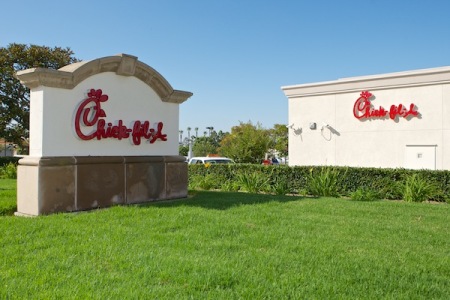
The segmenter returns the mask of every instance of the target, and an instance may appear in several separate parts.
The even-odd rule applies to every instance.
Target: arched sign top
[[[146,84],[156,92],[163,102],[182,103],[192,96],[192,93],[184,91],[174,90],[167,80],[157,71],[146,64],[137,60],[137,57],[125,54],[119,54],[117,55],[100,58],[89,61],[84,61],[65,66],[57,70],[42,68],[33,68],[17,72],[16,77],[26,86],[31,89],[39,86],[43,86],[67,89],[72,89],[85,79],[94,75],[105,72],[114,72],[118,75],[123,76],[134,76]]]

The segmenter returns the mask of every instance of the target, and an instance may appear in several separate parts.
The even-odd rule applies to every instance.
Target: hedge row
[[[189,179],[194,180],[200,176],[212,176],[216,179],[212,188],[219,190],[224,182],[236,180],[238,174],[260,173],[268,178],[268,183],[273,185],[279,182],[287,182],[292,193],[303,194],[309,188],[308,179],[327,168],[339,173],[337,188],[338,194],[345,197],[360,189],[367,189],[376,191],[381,198],[394,200],[401,199],[402,195],[399,191],[398,187],[409,175],[418,174],[437,186],[439,192],[434,194],[430,200],[439,201],[446,201],[450,193],[450,171],[413,170],[405,169],[360,168],[348,167],[296,166],[292,167],[281,165],[276,166],[272,165],[266,166],[262,165],[242,164],[235,164],[231,165],[221,164],[206,166],[202,165],[189,165]]]
[[[21,157],[1,156],[0,157],[0,167],[3,166],[10,164],[8,163],[12,163],[16,165],[17,165],[19,160],[21,159]]]

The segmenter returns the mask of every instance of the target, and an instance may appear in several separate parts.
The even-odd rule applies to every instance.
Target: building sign
[[[356,118],[361,120],[372,119],[384,119],[389,118],[393,120],[397,120],[400,117],[406,118],[419,117],[420,115],[415,104],[411,103],[409,107],[402,104],[394,105],[396,104],[391,105],[388,110],[381,106],[375,108],[371,103],[369,99],[374,95],[368,91],[363,91],[358,99],[354,102],[353,113]]]
[[[98,140],[109,138],[121,140],[131,138],[134,145],[140,145],[142,138],[147,139],[152,145],[156,140],[167,141],[167,135],[162,133],[163,126],[163,122],[153,123],[154,129],[149,121],[135,121],[131,127],[127,127],[122,120],[119,120],[114,124],[105,120],[107,116],[105,112],[101,107],[101,103],[108,101],[108,95],[104,94],[101,89],[91,89],[86,96],[88,96],[79,106],[76,112],[75,119],[75,130],[78,137],[83,140],[91,140],[96,138]]]

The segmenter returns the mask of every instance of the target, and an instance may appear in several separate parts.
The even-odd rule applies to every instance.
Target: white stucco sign
[[[30,147],[30,156],[124,155],[178,155],[178,136],[179,104],[192,95],[191,93],[173,90],[167,81],[152,68],[138,61],[136,57],[122,54],[92,61],[74,64],[58,70],[34,69],[19,72],[18,77],[23,83],[31,88]]]

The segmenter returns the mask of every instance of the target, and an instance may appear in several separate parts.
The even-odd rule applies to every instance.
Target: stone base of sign
[[[82,157],[26,157],[20,160],[18,168],[17,209],[16,215],[23,215],[34,216],[62,212],[72,212],[113,206],[113,205],[141,203],[187,197],[188,171],[184,156],[109,156],[99,157],[84,156]]]

